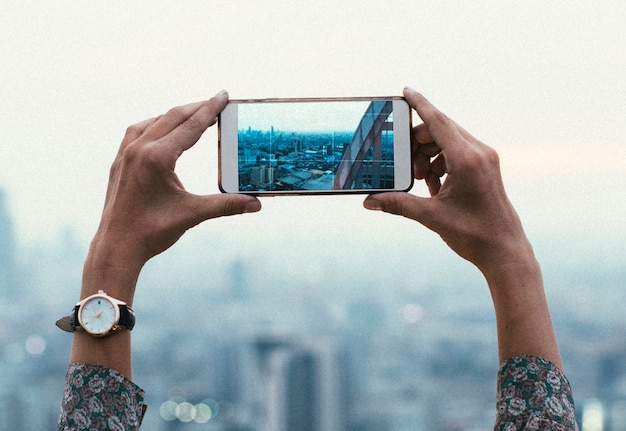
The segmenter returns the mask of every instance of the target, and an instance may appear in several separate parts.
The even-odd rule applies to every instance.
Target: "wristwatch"
[[[58,327],[68,332],[73,332],[77,330],[83,330],[95,337],[102,337],[114,332],[126,329],[131,331],[135,324],[135,312],[124,302],[107,295],[103,290],[99,290],[96,294],[90,296],[78,302],[75,306],[70,315],[60,319],[55,323]]]

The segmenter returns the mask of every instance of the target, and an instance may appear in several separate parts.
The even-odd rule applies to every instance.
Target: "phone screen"
[[[407,103],[401,98],[361,99],[325,99],[297,100],[231,101],[220,116],[220,186],[223,191],[259,194],[288,194],[362,192],[407,189],[412,183],[409,131],[410,116]]]

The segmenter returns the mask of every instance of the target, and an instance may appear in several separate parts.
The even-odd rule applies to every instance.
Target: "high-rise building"
[[[301,139],[294,139],[293,144],[294,142],[294,152],[299,153],[303,153],[304,151],[304,147],[303,143]]]
[[[15,252],[15,237],[13,223],[8,210],[8,206],[5,191],[0,188],[0,299],[10,299],[15,298],[18,290],[16,285],[17,281]]]
[[[246,272],[246,267],[244,261],[237,259],[231,264],[228,296],[232,299],[238,301],[246,300],[248,291]]]
[[[262,188],[267,188],[274,180],[274,168],[266,165],[260,165],[262,166],[252,168],[250,175],[250,180],[252,184]]]
[[[315,431],[320,430],[319,420],[321,416],[319,401],[319,381],[320,365],[312,351],[300,350],[292,350],[288,349],[276,352],[271,356],[267,386],[268,397],[266,402],[268,423],[268,429],[280,431],[294,430],[305,431]]]
[[[336,343],[327,340],[313,339],[282,339],[269,336],[257,338],[252,344],[258,363],[257,369],[260,374],[261,390],[259,397],[265,419],[264,430],[281,431],[337,431],[345,429],[345,393],[342,382],[340,354]]]

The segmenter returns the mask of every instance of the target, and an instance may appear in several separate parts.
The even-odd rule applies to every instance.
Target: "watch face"
[[[83,304],[79,312],[79,321],[82,327],[88,332],[94,335],[105,335],[115,325],[119,318],[118,310],[111,301],[104,297],[99,296],[95,296]]]

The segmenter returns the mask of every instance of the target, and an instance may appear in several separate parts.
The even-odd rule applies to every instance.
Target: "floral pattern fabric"
[[[95,365],[83,364],[71,364],[68,369],[62,407],[62,413],[59,419],[58,430],[63,431],[96,430],[131,431],[139,429],[146,409],[144,402],[144,391],[115,370]]]
[[[509,359],[501,366],[498,377],[496,431],[539,431],[543,430],[562,431],[578,431],[575,419],[574,404],[569,383],[563,372],[553,364],[538,357],[522,356]],[[143,390],[114,370],[94,365],[82,364],[71,364],[68,370],[65,390],[58,430],[63,431],[93,430],[138,431],[146,409]]]
[[[501,367],[498,376],[497,407],[496,431],[511,431],[515,430],[534,431],[546,430],[561,431],[578,431],[575,416],[574,403],[570,386],[566,377],[562,371],[552,363],[537,357],[527,356],[509,358]]]

